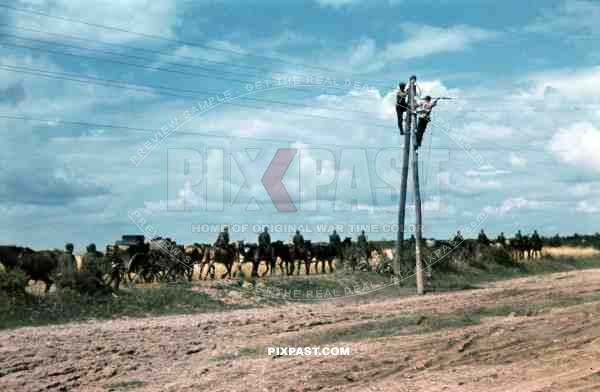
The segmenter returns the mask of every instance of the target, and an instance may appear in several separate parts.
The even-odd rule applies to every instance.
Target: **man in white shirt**
[[[432,102],[431,96],[426,96],[422,101],[418,103],[417,110],[417,114],[418,118],[417,127],[415,149],[418,149],[421,145],[424,133],[425,133],[427,126],[430,121],[430,117],[432,109],[437,105],[438,99],[436,99]]]

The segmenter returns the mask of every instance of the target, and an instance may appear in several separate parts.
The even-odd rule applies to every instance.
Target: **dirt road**
[[[316,305],[294,304],[267,308],[196,315],[79,323],[51,327],[25,328],[0,332],[0,391],[70,390],[101,391],[111,390],[184,391],[505,391],[594,391],[600,389],[600,270],[588,270],[512,280],[488,285],[481,289],[359,304],[327,302]],[[268,356],[267,347],[328,346],[350,347],[350,356]]]

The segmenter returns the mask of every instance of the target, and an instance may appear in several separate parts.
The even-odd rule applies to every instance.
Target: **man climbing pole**
[[[427,126],[430,121],[430,117],[432,109],[436,106],[439,98],[437,98],[432,102],[431,96],[426,96],[422,101],[418,103],[417,112],[418,117],[416,137],[415,149],[418,149],[421,145],[424,133],[425,133]]]
[[[396,96],[396,109],[397,115],[398,127],[400,131],[400,135],[404,135],[403,115],[408,109],[407,105],[407,101],[408,91],[406,91],[406,83],[401,82],[403,83],[399,83],[399,87]]]

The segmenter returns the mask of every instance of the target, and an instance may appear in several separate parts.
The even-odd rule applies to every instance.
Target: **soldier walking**
[[[72,243],[67,243],[65,246],[65,252],[60,256],[59,261],[59,273],[63,276],[70,275],[74,273],[76,269],[76,260],[74,254],[73,256],[74,247]]]
[[[366,271],[370,270],[369,256],[368,247],[368,242],[364,230],[362,230],[360,235],[358,236],[357,241],[358,249],[360,253],[359,270]]]
[[[102,286],[103,284],[102,274],[100,266],[100,260],[96,249],[96,245],[93,243],[87,246],[86,251],[82,259],[82,271],[88,273],[94,277],[98,284],[98,285]]]
[[[124,269],[124,261],[119,252],[119,247],[115,244],[112,249],[110,256],[111,268],[111,279],[110,283],[114,290],[119,290],[121,280]]]

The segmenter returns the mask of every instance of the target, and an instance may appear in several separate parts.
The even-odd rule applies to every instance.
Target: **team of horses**
[[[264,272],[259,276],[274,275],[278,269],[283,276],[299,275],[302,271],[308,276],[313,269],[316,273],[334,272],[336,263],[347,263],[348,267],[354,271],[358,268],[361,259],[369,259],[378,254],[384,253],[372,244],[359,247],[349,237],[337,245],[307,241],[297,246],[279,241],[272,242],[267,249],[259,249],[257,244],[240,241],[217,247],[209,244],[195,244],[189,247],[175,246],[167,240],[154,249],[120,250],[129,277],[136,275],[147,281],[158,280],[162,277],[171,277],[182,276],[191,281],[196,270],[200,279],[216,278],[218,263],[224,267],[224,273],[218,278],[235,278],[246,263],[251,264],[251,275],[258,277],[260,266],[264,265]]]
[[[386,266],[382,271],[392,273],[391,264],[393,250],[384,248],[384,244],[373,241],[360,245],[346,237],[339,245],[306,241],[298,246],[280,241],[275,241],[266,249],[259,249],[257,244],[240,241],[219,247],[208,244],[196,244],[186,247],[176,244],[169,239],[156,239],[138,246],[121,248],[114,246],[108,246],[105,253],[97,252],[98,259],[103,260],[107,277],[111,275],[111,268],[116,254],[116,259],[121,261],[119,270],[123,280],[148,282],[165,281],[184,279],[191,281],[196,273],[201,280],[224,278],[234,278],[239,275],[245,265],[249,262],[252,276],[257,277],[268,275],[273,276],[279,270],[281,275],[287,276],[316,273],[330,273],[340,268],[355,271],[370,271],[378,268],[382,263]],[[498,242],[473,240],[469,239],[460,242],[432,240],[424,241],[425,246],[431,253],[443,246],[453,250],[449,258],[460,258],[464,259],[477,258],[482,247],[495,247],[505,249],[516,260],[540,258],[543,245],[542,240],[533,240],[527,236]],[[52,275],[58,264],[58,260],[62,252],[58,250],[35,251],[29,248],[14,246],[0,246],[0,260],[6,269],[19,268],[24,271],[29,279],[45,282],[47,292],[52,284]],[[410,239],[406,248],[412,247]],[[219,270],[225,271],[217,276]],[[221,264],[224,268],[218,269]]]

